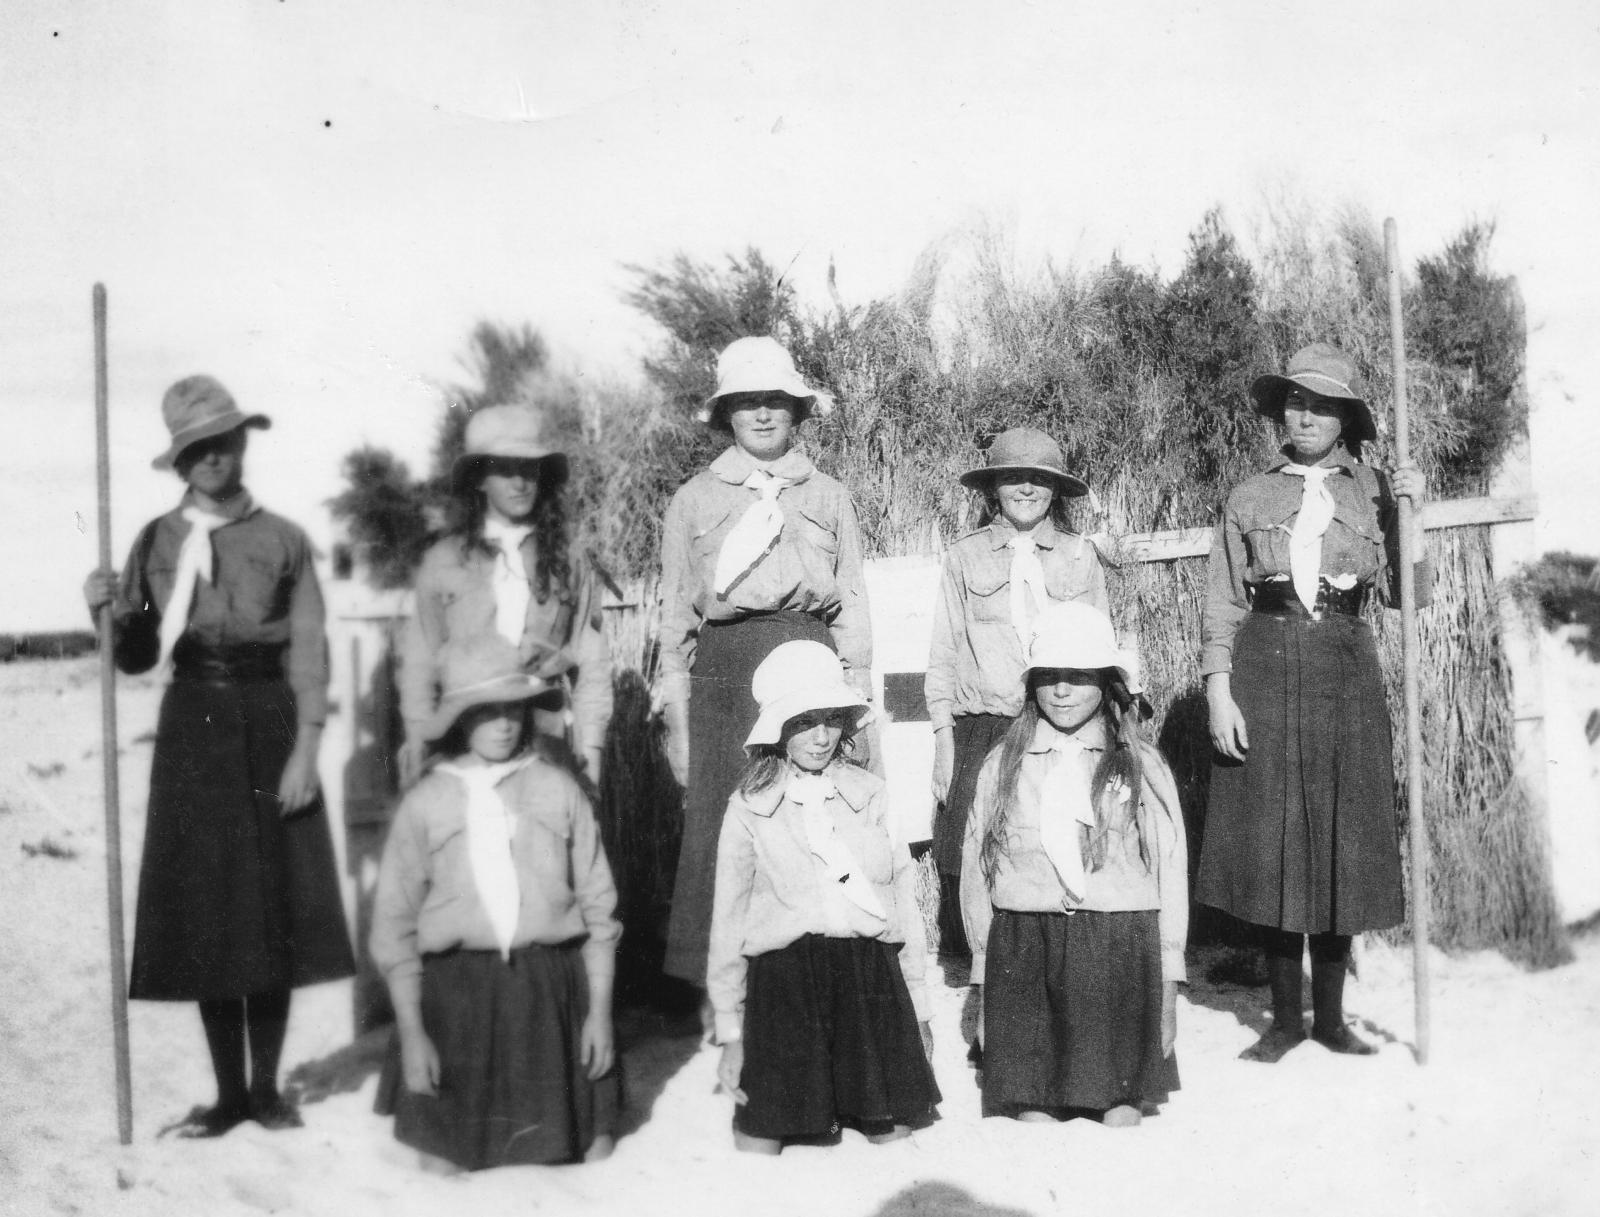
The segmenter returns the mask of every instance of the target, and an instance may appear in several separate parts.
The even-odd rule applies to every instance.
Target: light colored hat
[[[482,463],[497,458],[539,461],[550,485],[558,485],[565,481],[568,474],[567,456],[555,446],[546,435],[546,422],[543,412],[529,407],[516,405],[497,405],[483,408],[474,413],[467,422],[463,453],[455,459],[452,468],[452,486],[459,493],[470,487]]]
[[[1065,497],[1078,497],[1088,493],[1089,487],[1084,480],[1066,470],[1062,449],[1049,435],[1032,428],[1021,427],[1010,429],[995,437],[988,450],[986,465],[960,475],[961,483],[971,489],[986,489],[992,486],[996,478],[1002,473],[1020,471],[1043,473],[1053,480],[1059,494]]]
[[[776,745],[780,741],[785,724],[798,715],[821,709],[858,708],[857,730],[872,717],[867,700],[845,682],[843,667],[836,653],[821,643],[808,640],[792,640],[775,647],[754,671],[751,691],[759,707],[759,717],[744,743],[747,751],[759,745]]]
[[[1112,622],[1102,610],[1082,601],[1051,601],[1034,620],[1034,640],[1028,655],[1027,670],[1044,669],[1114,670],[1119,673],[1129,692],[1137,696],[1143,693],[1138,658],[1134,652],[1119,646]]]
[[[464,711],[478,705],[530,700],[553,687],[547,682],[529,674],[522,668],[517,648],[497,633],[485,633],[466,637],[445,644],[440,656],[442,695],[437,708],[423,728],[423,738],[433,742],[445,736]]]
[[[1286,375],[1267,374],[1259,377],[1251,384],[1250,393],[1258,413],[1278,423],[1283,423],[1285,398],[1289,388],[1298,386],[1321,397],[1337,399],[1351,404],[1350,418],[1343,438],[1359,442],[1376,441],[1377,434],[1372,414],[1364,399],[1365,388],[1354,360],[1330,344],[1319,342],[1302,347],[1290,359]]]
[[[195,375],[179,380],[166,391],[162,401],[163,418],[170,434],[170,447],[151,462],[156,470],[171,470],[184,448],[241,427],[270,428],[271,420],[263,414],[244,414],[221,383],[209,375]]]
[[[795,421],[799,422],[810,416],[826,417],[834,407],[832,397],[807,385],[800,376],[788,351],[776,340],[766,335],[739,338],[727,346],[718,356],[716,390],[699,412],[699,421],[724,430],[729,429],[725,411],[718,408],[719,399],[736,394],[780,392],[799,400]]]

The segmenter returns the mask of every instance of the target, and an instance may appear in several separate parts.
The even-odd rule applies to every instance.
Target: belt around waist
[[[283,679],[283,644],[242,644],[212,647],[182,639],[173,651],[173,679],[177,682],[217,682],[274,681]]]
[[[1251,607],[1254,612],[1280,616],[1303,617],[1317,620],[1328,614],[1359,617],[1364,607],[1369,589],[1364,582],[1348,589],[1333,587],[1325,580],[1320,580],[1314,610],[1308,613],[1288,579],[1252,585]]]
[[[826,624],[827,620],[822,612],[809,612],[798,610],[774,610],[766,612],[752,613],[739,617],[721,620],[706,619],[703,623],[704,627],[719,628],[767,624],[780,625],[814,620]]]

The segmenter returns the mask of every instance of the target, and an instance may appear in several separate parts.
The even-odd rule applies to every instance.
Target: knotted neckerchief
[[[1034,640],[1033,621],[1048,602],[1044,571],[1037,553],[1037,544],[1032,534],[1018,533],[1005,543],[1012,551],[1009,578],[1010,612],[1013,626],[1021,644],[1024,655],[1028,654]]]
[[[1281,468],[1284,473],[1304,478],[1302,500],[1290,536],[1290,572],[1296,594],[1308,613],[1315,611],[1320,572],[1322,539],[1335,513],[1335,503],[1325,483],[1328,477],[1339,472],[1339,466],[1306,466],[1289,462]]]
[[[782,531],[783,517],[777,499],[779,492],[793,482],[762,468],[755,468],[740,484],[755,491],[758,497],[728,532],[718,555],[713,581],[713,592],[719,596],[725,594],[737,580],[761,560],[772,548]]]
[[[469,864],[474,883],[503,959],[508,960],[520,916],[520,887],[512,851],[512,841],[516,831],[516,820],[497,788],[500,783],[529,762],[525,757],[510,761],[479,766],[438,765],[438,770],[458,778],[466,788],[465,822]]]
[[[211,535],[216,529],[233,522],[232,518],[207,512],[190,505],[182,510],[182,516],[191,526],[181,545],[171,595],[161,618],[159,634],[160,648],[158,667],[164,668],[169,664],[174,648],[186,629],[193,604],[197,581],[214,582],[214,559]]]
[[[1053,756],[1040,788],[1039,826],[1041,845],[1074,904],[1081,903],[1087,894],[1086,873],[1082,849],[1080,826],[1094,827],[1096,820],[1091,794],[1091,777],[1084,762],[1088,749],[1075,737],[1059,731],[1050,731],[1047,747]]]
[[[840,837],[826,806],[828,798],[837,794],[834,782],[824,774],[791,774],[785,795],[801,809],[808,849],[818,861],[824,880],[840,886],[844,895],[855,906],[879,921],[887,921],[888,915],[849,847]]]
[[[521,545],[532,532],[531,526],[509,524],[493,518],[485,518],[482,532],[486,541],[499,549],[494,561],[491,583],[496,606],[495,628],[497,633],[515,646],[520,646],[526,626],[527,612],[532,594]]]

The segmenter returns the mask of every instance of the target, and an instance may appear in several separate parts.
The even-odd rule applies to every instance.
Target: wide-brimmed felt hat
[[[526,406],[499,405],[482,408],[472,415],[466,426],[463,452],[452,464],[452,485],[457,494],[471,487],[484,464],[495,459],[539,461],[545,485],[556,486],[564,482],[568,474],[568,459],[548,433],[548,422],[543,412]]]
[[[1129,692],[1137,696],[1143,693],[1138,657],[1132,650],[1119,646],[1112,620],[1102,611],[1084,601],[1051,601],[1033,621],[1034,638],[1027,657],[1027,670],[1043,669],[1116,670]]]
[[[1018,427],[999,433],[989,446],[986,465],[968,471],[960,476],[960,483],[972,489],[989,490],[1001,474],[1012,472],[1030,472],[1042,474],[1055,484],[1057,493],[1065,497],[1078,497],[1088,493],[1089,487],[1083,479],[1066,470],[1062,449],[1048,434],[1032,428]]]
[[[867,699],[845,682],[843,667],[836,653],[821,643],[809,640],[793,640],[776,646],[753,672],[752,693],[759,706],[759,716],[743,745],[748,750],[760,745],[778,745],[785,723],[799,715],[816,710],[857,709],[856,730],[872,717]]]
[[[699,421],[723,430],[730,429],[722,399],[737,395],[780,392],[795,400],[795,422],[800,422],[811,416],[826,417],[833,408],[832,396],[806,384],[796,369],[791,355],[776,339],[766,336],[737,338],[718,355],[716,389],[699,412]]]
[[[193,375],[177,381],[164,394],[162,402],[163,419],[170,433],[170,447],[151,462],[156,470],[171,470],[185,447],[242,427],[270,428],[271,420],[263,414],[245,414],[240,410],[232,396],[219,381],[208,375]]]
[[[1374,418],[1365,400],[1365,387],[1355,360],[1327,342],[1316,342],[1301,348],[1290,358],[1285,375],[1267,374],[1258,377],[1249,388],[1257,413],[1279,423],[1283,422],[1285,397],[1290,388],[1299,387],[1321,397],[1339,400],[1349,404],[1349,415],[1342,437],[1348,441],[1364,442],[1377,440]]]
[[[446,644],[440,654],[442,696],[435,711],[425,724],[422,733],[424,740],[435,741],[443,738],[466,710],[478,705],[525,701],[539,696],[553,687],[547,682],[523,670],[518,649],[496,632],[464,636]]]

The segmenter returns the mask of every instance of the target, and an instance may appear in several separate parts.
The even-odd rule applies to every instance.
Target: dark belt
[[[1251,585],[1251,607],[1253,611],[1272,615],[1309,617],[1316,620],[1327,614],[1358,616],[1362,613],[1368,593],[1368,584],[1360,583],[1350,588],[1339,588],[1331,586],[1326,579],[1320,579],[1314,610],[1308,614],[1295,592],[1292,581],[1284,580]]]
[[[256,643],[208,646],[185,637],[175,646],[173,654],[173,680],[179,682],[210,682],[274,681],[283,679],[283,644],[266,644]]]

